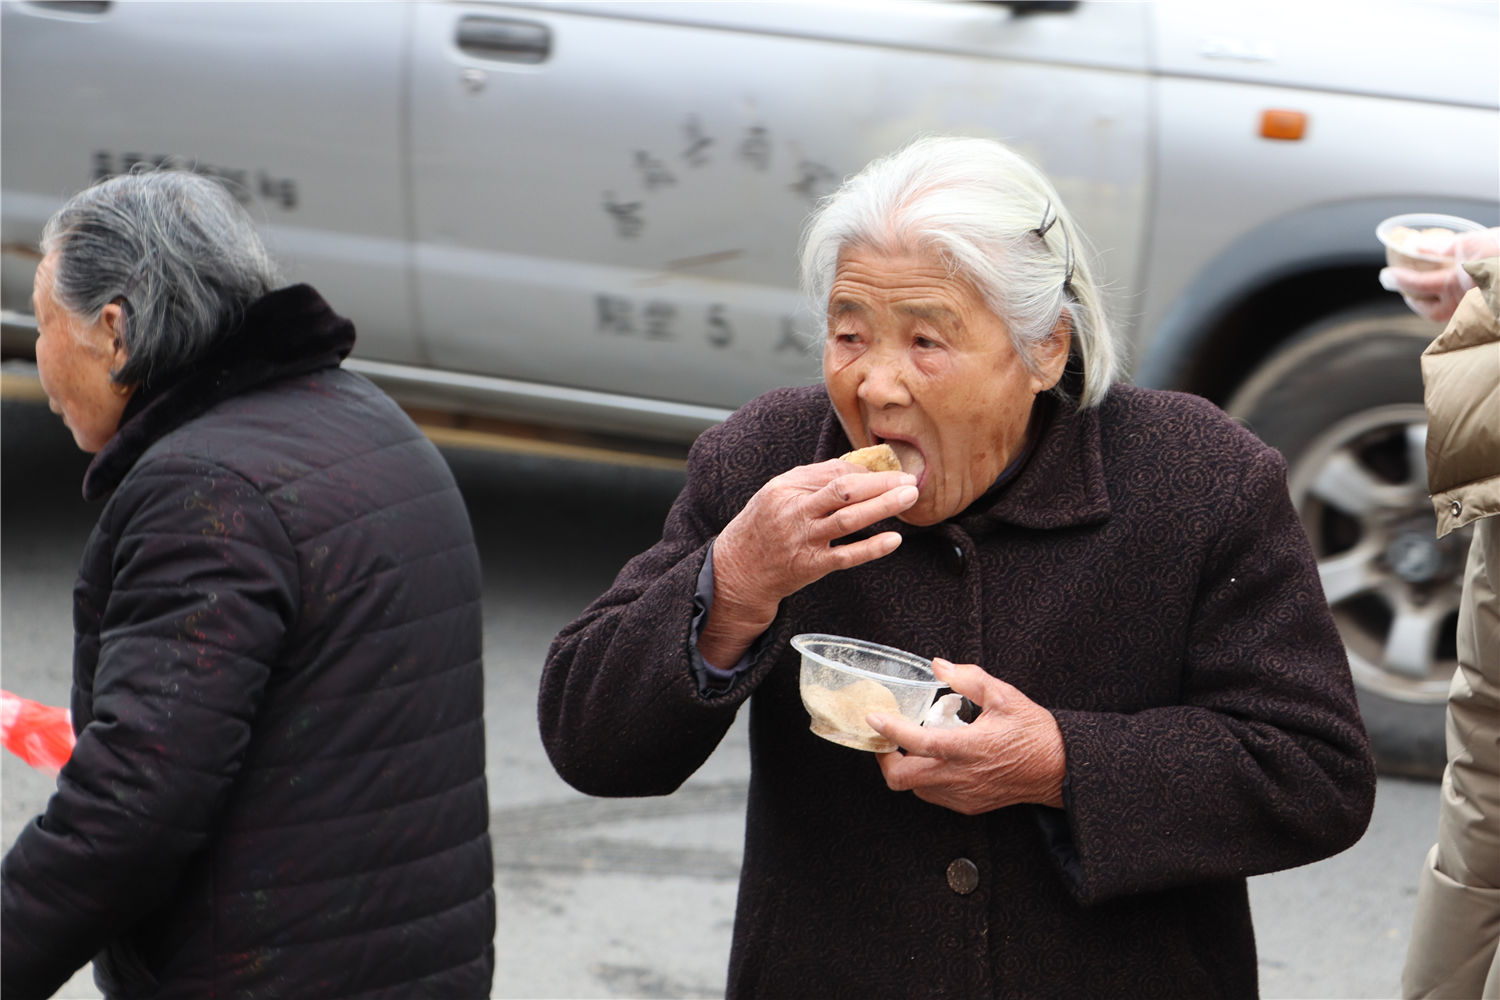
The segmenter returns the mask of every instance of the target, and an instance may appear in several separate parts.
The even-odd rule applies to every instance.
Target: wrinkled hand
[[[1020,690],[973,665],[957,665],[938,658],[932,662],[936,676],[984,710],[972,724],[961,728],[934,730],[912,724],[899,716],[871,713],[866,722],[908,752],[877,755],[887,786],[896,791],[913,791],[920,799],[971,816],[1018,803],[1037,803],[1061,808],[1065,758],[1061,732],[1051,713],[1022,694]]]
[[[797,467],[767,482],[718,536],[713,548],[714,603],[697,646],[709,663],[732,664],[774,618],[781,600],[832,572],[845,569],[888,555],[901,543],[899,532],[888,531],[845,544],[832,545],[837,540],[910,508],[919,498],[914,475],[894,472],[871,473],[854,464],[835,459],[813,465]]]
[[[1462,233],[1451,236],[1424,236],[1411,247],[1414,251],[1435,256],[1453,256],[1459,263],[1446,267],[1426,271],[1400,267],[1385,267],[1378,273],[1382,288],[1400,293],[1411,311],[1430,320],[1444,322],[1451,318],[1461,299],[1475,283],[1461,265],[1463,261],[1480,259],[1500,253],[1500,228],[1480,232]]]

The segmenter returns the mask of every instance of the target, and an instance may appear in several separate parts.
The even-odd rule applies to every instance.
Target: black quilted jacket
[[[84,494],[109,497],[85,552],[75,595],[74,753],[43,816],[28,825],[4,860],[1,975],[5,1000],[47,996],[92,957],[99,986],[110,998],[474,998],[488,996],[493,966],[494,905],[483,748],[480,571],[465,506],[440,455],[389,399],[366,380],[337,366],[353,343],[353,328],[307,286],[290,286],[259,300],[219,351],[161,392],[137,394],[121,429],[90,466]]]
[[[1035,449],[1018,475],[953,520],[925,529],[894,524],[907,537],[892,556],[827,578],[784,600],[757,661],[725,696],[702,695],[688,663],[695,583],[709,542],[767,479],[793,466],[831,458],[849,447],[821,387],[771,392],[700,438],[660,543],[624,567],[613,587],[555,640],[541,686],[540,717],[545,744],[559,773],[578,788],[601,796],[670,794],[713,751],[741,704],[749,699],[752,766],[744,857],[729,977],[730,997],[1251,997],[1257,992],[1257,964],[1244,878],[1320,859],[1353,844],[1368,824],[1376,779],[1342,647],[1324,600],[1315,563],[1286,491],[1282,458],[1201,399],[1118,386],[1097,411],[1053,406]],[[873,756],[816,738],[798,696],[795,633],[838,633],[985,667],[1054,712],[1067,748],[1066,810],[1021,805],[970,818],[887,789]]]

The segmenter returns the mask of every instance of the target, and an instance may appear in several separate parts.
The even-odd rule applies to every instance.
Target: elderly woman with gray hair
[[[1082,240],[1057,194],[1035,168],[995,141],[934,137],[871,164],[822,204],[802,246],[803,283],[826,318],[822,385],[771,391],[700,437],[659,543],[624,566],[613,586],[554,640],[541,687],[542,738],[560,775],[597,796],[670,794],[712,753],[743,703],[750,702],[751,771],[744,857],[727,988],[730,997],[1256,996],[1258,976],[1245,876],[1307,863],[1349,847],[1364,831],[1373,804],[1374,770],[1346,662],[1306,539],[1287,496],[1282,458],[1201,399],[1115,384],[1119,362]],[[880,712],[865,720],[900,749],[871,756],[816,737],[800,699],[795,635],[807,631],[855,637],[933,657],[935,675],[979,709],[969,725],[928,729]],[[893,448],[902,470],[869,472],[839,456],[881,442]]]
[[[488,996],[493,966],[494,903],[484,768],[479,565],[464,504],[440,455],[395,404],[368,381],[339,367],[353,345],[354,328],[306,284],[280,288],[248,215],[218,183],[189,173],[158,172],[112,178],[74,197],[46,225],[34,289],[38,371],[48,398],[84,450],[95,453],[82,489],[104,506],[84,554],[75,594],[74,749],[44,814],[26,826],[2,862],[0,991],[9,1000],[49,996],[91,957],[99,986],[109,998]]]

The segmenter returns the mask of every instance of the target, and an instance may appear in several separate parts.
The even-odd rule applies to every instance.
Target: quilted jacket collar
[[[184,370],[140,387],[127,405],[119,430],[93,459],[84,477],[83,494],[87,500],[100,499],[110,493],[144,452],[158,439],[224,400],[268,382],[337,365],[350,353],[356,336],[352,322],[337,314],[310,285],[300,284],[273,291],[250,305],[239,325],[219,340],[210,353]]]

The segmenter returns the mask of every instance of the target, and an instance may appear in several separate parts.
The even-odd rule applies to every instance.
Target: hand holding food
[[[900,544],[901,536],[892,530],[836,546],[833,542],[908,509],[918,498],[915,477],[902,472],[848,473],[845,463],[835,460],[796,468],[776,477],[759,490],[716,539],[713,552],[715,589],[713,606],[699,642],[700,653],[712,664],[733,664],[755,638],[769,626],[782,599],[836,570],[846,569],[888,555]]]

